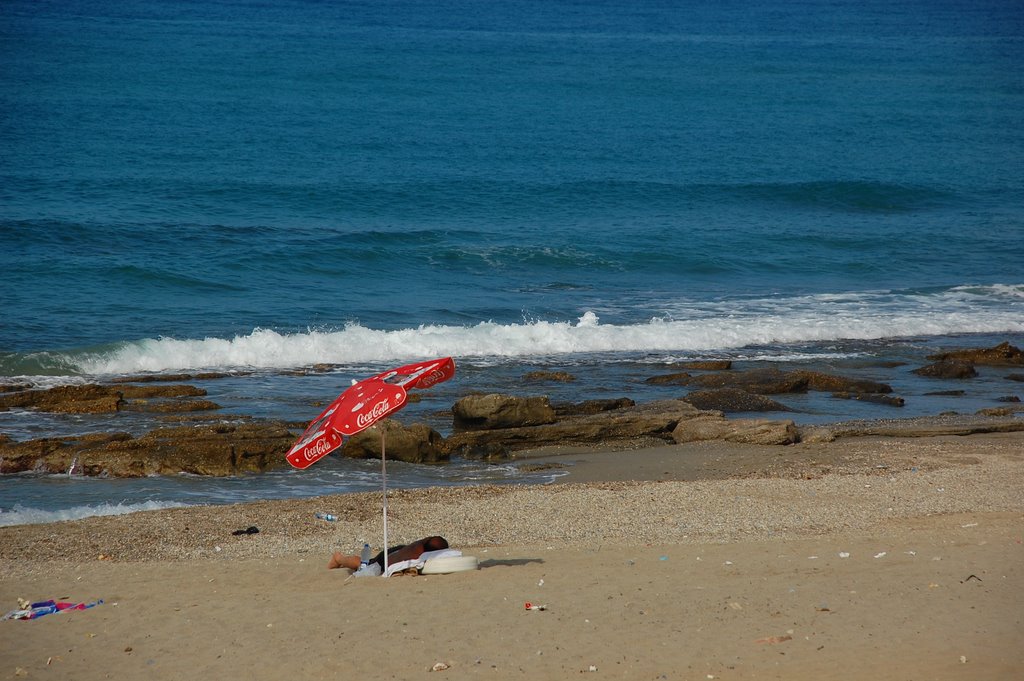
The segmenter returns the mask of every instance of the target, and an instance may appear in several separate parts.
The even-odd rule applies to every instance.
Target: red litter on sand
[[[547,605],[535,605],[530,602],[525,602],[525,610],[542,610],[542,611],[547,609]]]

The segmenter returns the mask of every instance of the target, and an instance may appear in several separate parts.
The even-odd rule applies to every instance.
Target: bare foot
[[[328,569],[347,568],[354,571],[358,569],[360,560],[358,556],[341,554],[341,552],[335,552],[332,556],[328,564]]]

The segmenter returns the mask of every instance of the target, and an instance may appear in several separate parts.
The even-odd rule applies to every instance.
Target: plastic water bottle
[[[379,576],[383,573],[381,567],[377,562],[370,563],[371,557],[371,550],[369,544],[364,544],[360,557],[360,566],[353,576],[360,577]]]
[[[327,521],[332,522],[337,520],[337,517],[331,514],[327,513],[319,513],[319,512],[315,514],[315,518]]]

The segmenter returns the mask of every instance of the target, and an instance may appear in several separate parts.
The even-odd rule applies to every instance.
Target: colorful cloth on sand
[[[83,610],[91,608],[103,603],[103,599],[88,603],[81,602],[77,603],[51,600],[33,603],[19,609],[11,611],[4,615],[0,620],[8,620],[12,619],[27,620],[35,619],[50,614],[62,612],[70,610]]]

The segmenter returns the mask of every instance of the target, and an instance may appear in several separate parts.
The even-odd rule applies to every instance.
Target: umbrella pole
[[[383,527],[384,557],[383,561],[384,576],[387,576],[388,566],[388,529],[387,506],[387,484],[386,467],[385,444],[385,431],[383,427],[381,429],[381,456],[382,478],[383,500],[382,504],[383,514]]]

